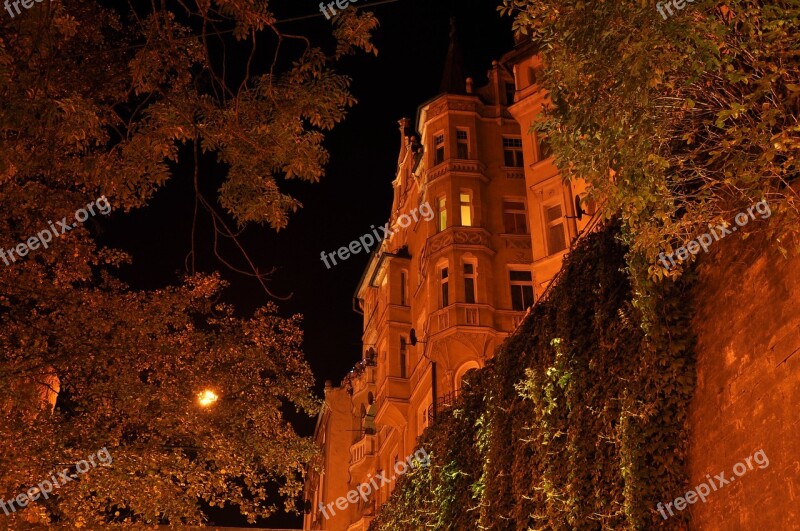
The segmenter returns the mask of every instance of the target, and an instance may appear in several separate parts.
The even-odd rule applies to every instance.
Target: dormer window
[[[513,105],[516,93],[516,88],[514,83],[505,83],[505,91],[506,105]]]

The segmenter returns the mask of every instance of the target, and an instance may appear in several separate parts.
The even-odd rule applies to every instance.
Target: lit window
[[[440,164],[444,161],[445,153],[445,135],[442,133],[435,135],[434,140],[435,151],[434,156],[434,165]]]
[[[504,200],[503,205],[503,215],[505,230],[506,234],[528,234],[526,209],[524,201],[520,200]]]
[[[442,231],[446,229],[447,225],[447,216],[446,199],[444,196],[440,196],[437,200],[438,219],[438,223],[437,227],[438,231]]]
[[[503,138],[504,160],[505,167],[523,167],[522,140],[518,137]]]
[[[469,159],[469,148],[468,131],[460,129],[457,132],[457,158],[465,160]]]
[[[449,272],[447,267],[442,267],[440,273],[441,276],[440,305],[441,308],[446,308],[449,304]]]
[[[565,225],[565,219],[563,216],[562,206],[559,204],[545,207],[544,211],[545,215],[546,232],[548,251],[549,254],[554,254],[567,248]]]
[[[465,296],[465,302],[469,304],[474,304],[476,301],[475,276],[475,265],[472,263],[464,263],[464,274]]]
[[[509,275],[511,291],[512,307],[514,311],[523,311],[533,304],[533,288],[532,277],[530,271],[510,271]]]
[[[468,191],[461,191],[460,194],[460,206],[461,222],[461,226],[468,227],[473,226],[472,219],[472,206],[471,193]]]

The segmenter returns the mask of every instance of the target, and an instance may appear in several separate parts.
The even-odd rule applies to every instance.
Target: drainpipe
[[[438,414],[437,395],[437,379],[436,362],[431,360],[432,370],[432,394],[433,416],[433,420],[437,419]]]

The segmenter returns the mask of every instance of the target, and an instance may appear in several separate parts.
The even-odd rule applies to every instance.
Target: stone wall
[[[689,461],[690,489],[723,472],[730,483],[690,506],[693,529],[726,530],[775,529],[798,529],[800,518],[800,418],[797,411],[800,400],[800,258],[785,259],[759,235],[746,239],[734,235],[721,242],[701,266],[695,301],[697,312],[694,325],[698,334],[697,355],[697,388],[690,410],[690,446]],[[734,466],[762,449],[770,463],[763,469],[751,461],[752,467],[738,477],[733,473]]]

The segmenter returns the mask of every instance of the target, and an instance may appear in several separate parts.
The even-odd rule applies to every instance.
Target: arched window
[[[467,373],[468,372],[474,369],[479,369],[480,367],[479,363],[475,361],[470,361],[461,365],[456,372],[453,384],[454,384],[453,388],[457,390],[461,389],[463,384],[463,380]]]

